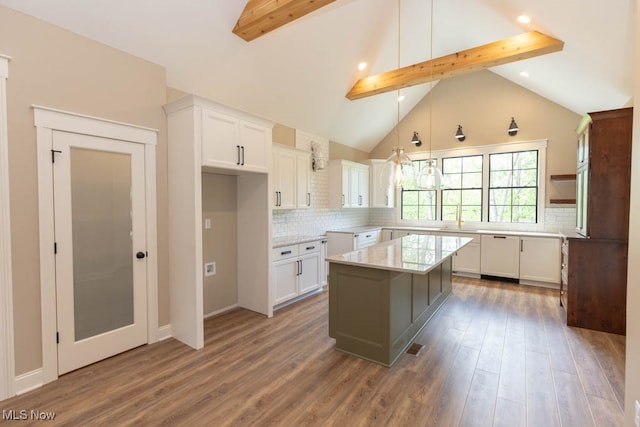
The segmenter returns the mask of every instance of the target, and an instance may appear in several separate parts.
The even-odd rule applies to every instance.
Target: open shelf
[[[576,199],[550,199],[550,203],[553,204],[576,204]]]
[[[569,181],[576,180],[576,174],[557,174],[555,175],[550,175],[550,179],[553,181]]]

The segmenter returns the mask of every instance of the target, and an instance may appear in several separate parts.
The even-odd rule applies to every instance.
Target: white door
[[[144,147],[140,144],[70,133],[53,131],[53,162],[56,257],[56,279],[58,350],[58,373],[62,374],[143,344],[147,342],[144,157]]]

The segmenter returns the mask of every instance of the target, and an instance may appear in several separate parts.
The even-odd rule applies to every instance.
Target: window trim
[[[533,225],[544,226],[544,215],[546,192],[546,154],[548,139],[535,140],[468,147],[457,147],[448,149],[407,153],[411,160],[424,160],[430,157],[436,159],[440,168],[444,157],[454,157],[483,154],[482,222],[467,222],[468,226],[472,227],[476,226],[480,227],[489,225],[488,218],[489,195],[488,191],[489,181],[489,154],[493,154],[520,151],[538,150],[538,180],[537,213],[538,222],[534,224],[528,223],[518,223],[492,222],[493,225],[502,224],[515,224],[519,226]],[[415,220],[408,220],[402,219],[402,207],[400,203],[396,209],[396,223],[402,225],[408,225],[429,226],[455,223],[455,221],[443,221],[441,214],[441,201],[442,197],[438,196],[436,202],[436,214],[439,219],[435,221]],[[401,197],[402,189],[396,189],[396,199],[401,203]]]

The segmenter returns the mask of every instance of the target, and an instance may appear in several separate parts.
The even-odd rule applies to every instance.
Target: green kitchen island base
[[[413,342],[418,334],[452,291],[452,260],[450,256],[424,274],[395,271],[331,262],[330,258],[329,301],[329,336],[336,340],[336,349],[343,352],[390,367]]]

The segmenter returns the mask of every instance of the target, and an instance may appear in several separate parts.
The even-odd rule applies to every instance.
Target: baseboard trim
[[[16,395],[20,395],[41,387],[42,387],[43,383],[43,370],[44,369],[40,368],[33,371],[25,373],[15,377],[15,389]]]
[[[227,312],[239,307],[239,305],[237,304],[233,304],[233,305],[217,310],[214,311],[205,315],[204,318],[205,319],[219,315]]]
[[[172,337],[172,332],[170,323],[169,325],[165,325],[158,328],[158,342],[161,341],[168,339]]]

